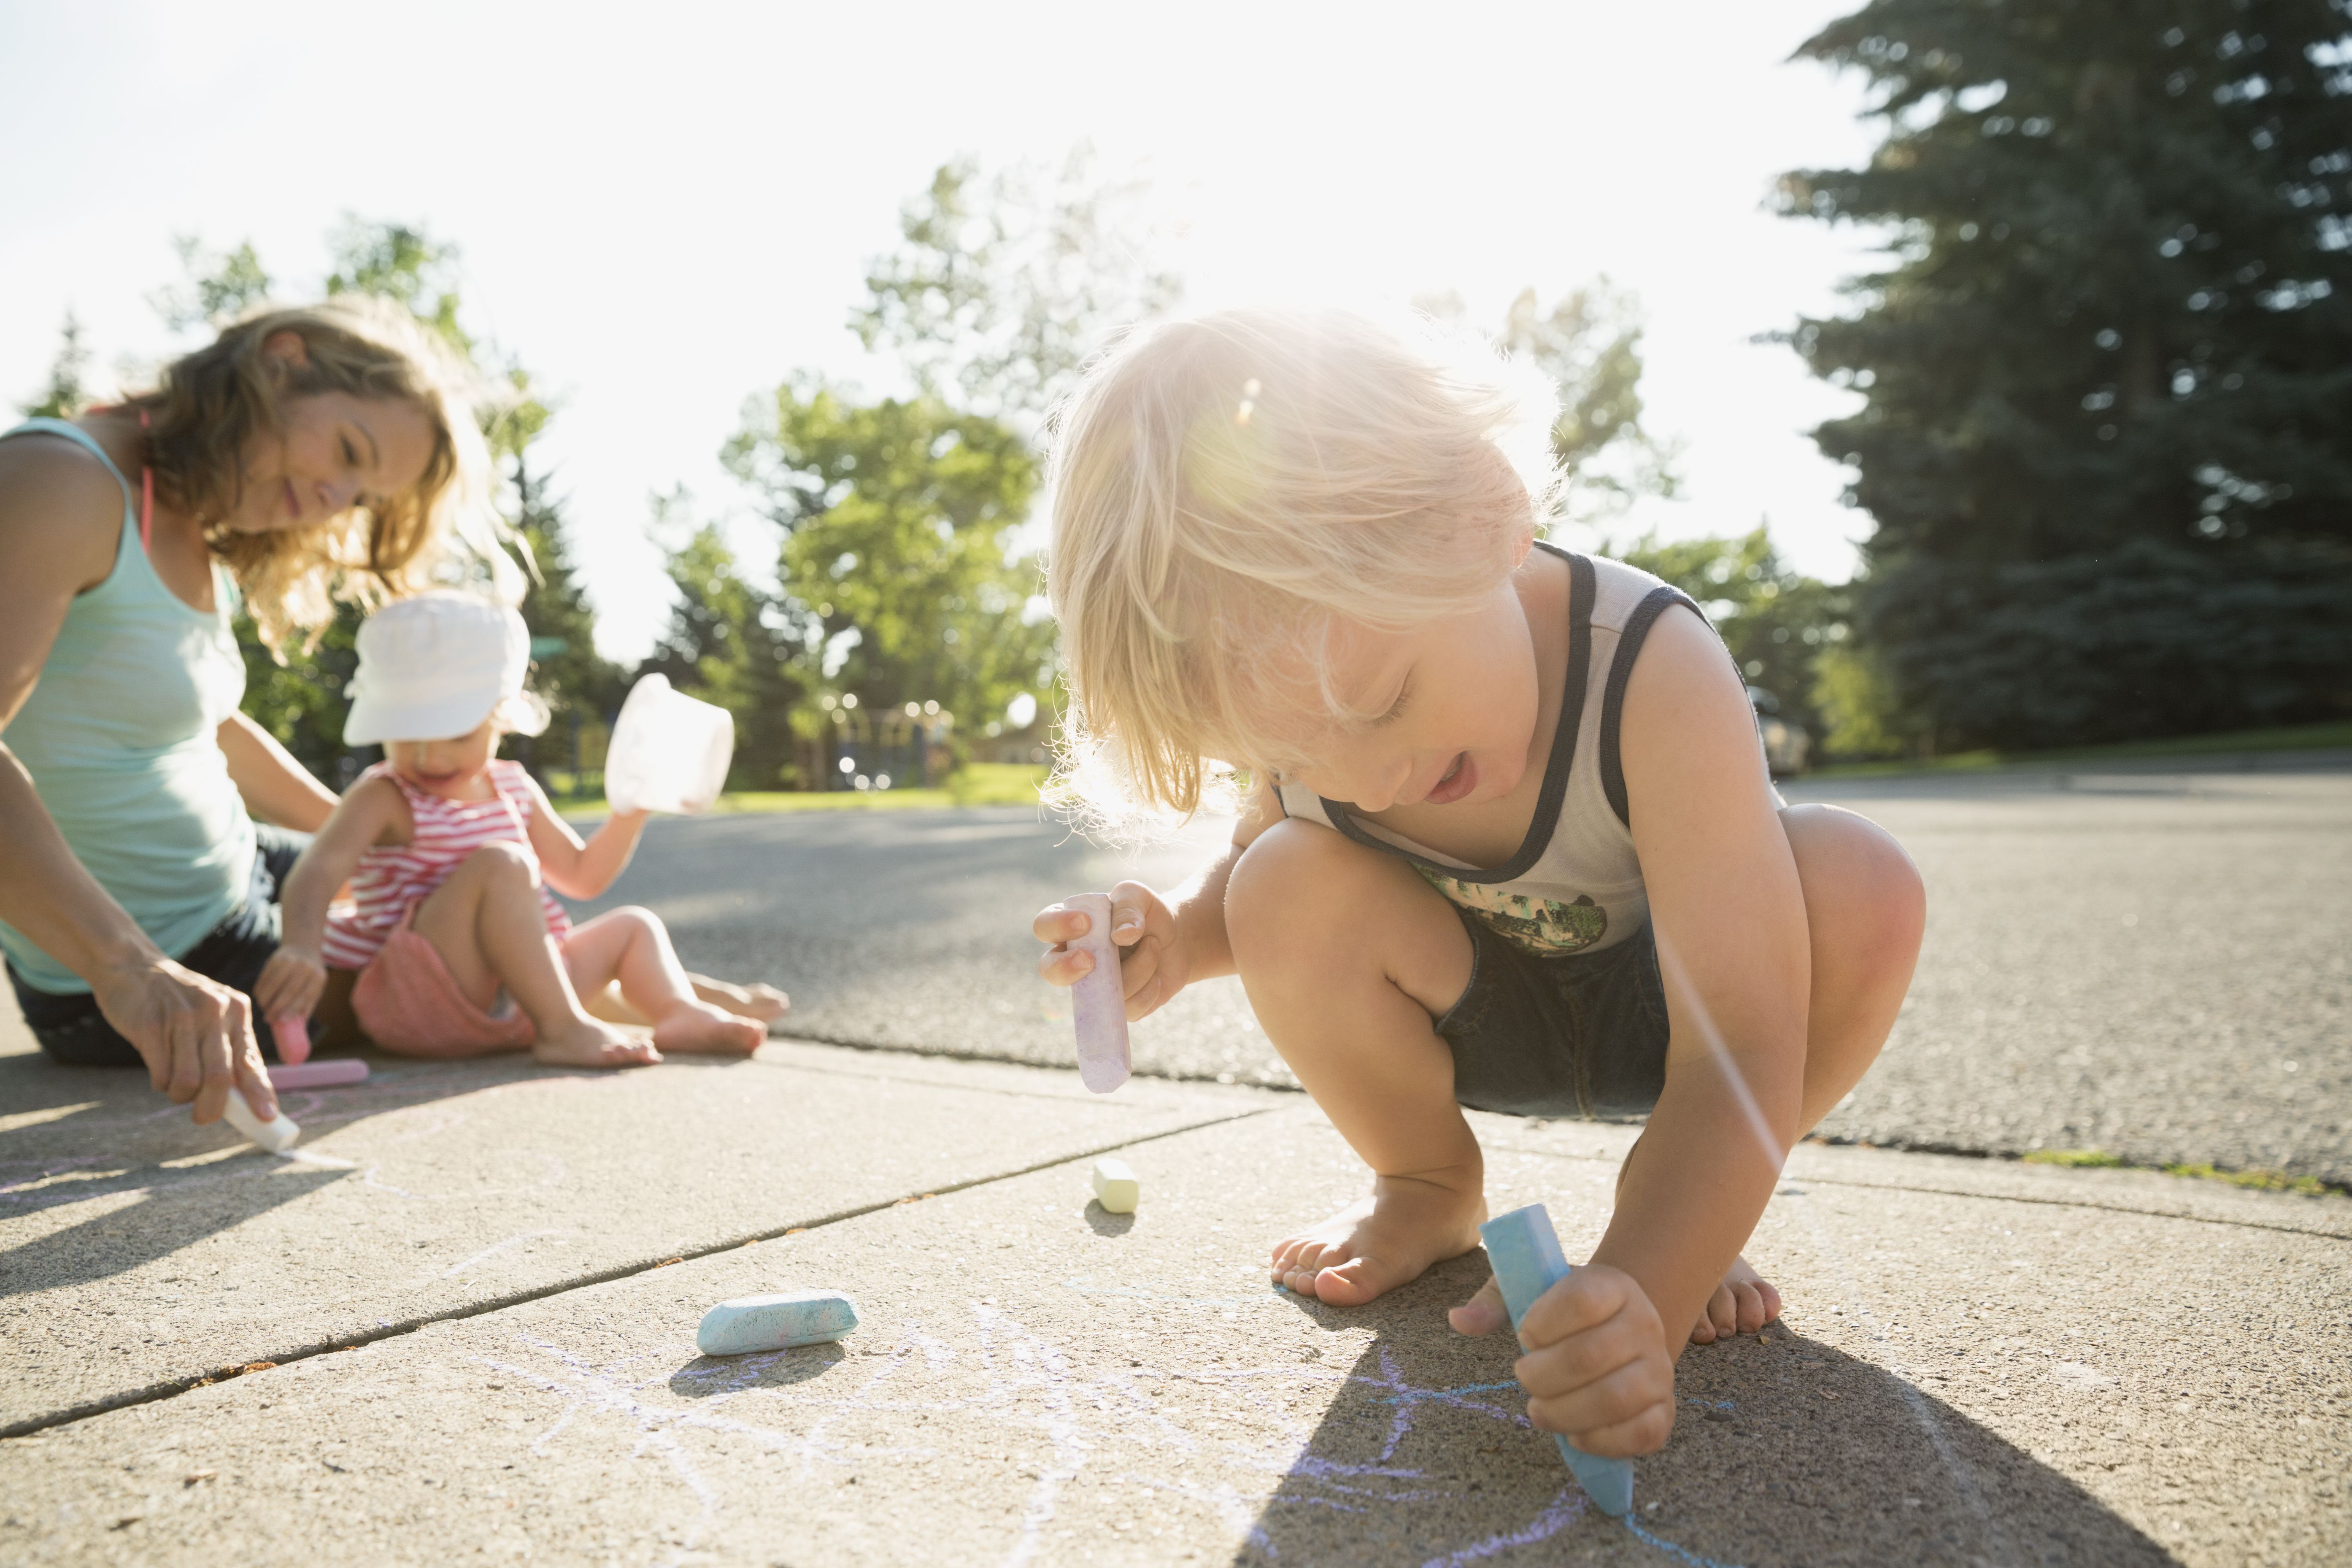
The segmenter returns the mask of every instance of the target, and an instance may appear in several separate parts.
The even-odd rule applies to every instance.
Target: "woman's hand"
[[[265,1019],[296,1018],[307,1020],[315,1009],[326,982],[326,969],[317,951],[289,942],[280,946],[268,961],[256,984],[252,1000]]]
[[[276,1099],[252,1027],[251,1004],[241,992],[158,956],[145,963],[100,972],[92,992],[105,1019],[137,1050],[149,1068],[152,1084],[176,1103],[194,1102],[194,1121],[204,1125],[220,1119],[230,1086],[239,1089],[256,1115],[266,1121],[276,1115]]]
[[[1111,941],[1120,951],[1122,986],[1129,1021],[1141,1019],[1163,1005],[1191,980],[1192,957],[1178,917],[1160,896],[1139,882],[1119,882],[1112,890]],[[1039,962],[1039,973],[1050,984],[1067,987],[1093,970],[1093,954],[1070,944],[1088,931],[1089,915],[1058,903],[1042,910],[1032,923],[1034,936],[1053,945]]]

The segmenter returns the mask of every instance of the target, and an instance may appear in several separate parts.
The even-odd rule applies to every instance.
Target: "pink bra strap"
[[[142,439],[142,497],[139,524],[140,537],[143,554],[150,550],[153,486],[152,467],[146,460]],[[138,412],[143,437],[150,427],[149,411],[143,407]]]

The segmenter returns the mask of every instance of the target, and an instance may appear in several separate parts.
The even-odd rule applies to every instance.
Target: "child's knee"
[[[1809,915],[1832,928],[1839,949],[1872,968],[1908,973],[1923,940],[1926,913],[1926,888],[1915,864],[1890,833],[1863,816],[1829,805],[1810,805],[1789,808],[1782,816],[1805,887]]]
[[[1245,973],[1361,945],[1360,919],[1367,900],[1381,897],[1388,868],[1328,827],[1293,819],[1269,826],[1244,850],[1229,877],[1225,903],[1227,931],[1236,965]]]
[[[527,883],[537,883],[538,869],[535,858],[524,846],[509,842],[494,842],[480,847],[467,854],[453,873],[488,881],[510,881],[519,879]]]

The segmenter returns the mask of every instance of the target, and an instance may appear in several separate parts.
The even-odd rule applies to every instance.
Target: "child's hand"
[[[1527,1352],[1515,1363],[1514,1373],[1529,1394],[1528,1417],[1540,1429],[1563,1434],[1583,1452],[1603,1457],[1633,1457],[1656,1451],[1664,1445],[1674,1424],[1674,1359],[1659,1318],[1647,1295],[1630,1275],[1607,1266],[1585,1265],[1545,1293],[1527,1312],[1518,1337]],[[1482,1333],[1508,1323],[1493,1281],[1450,1316],[1458,1332]]]
[[[1112,889],[1112,941],[1121,951],[1121,973],[1129,1020],[1141,1019],[1166,1004],[1189,981],[1190,961],[1176,916],[1158,895],[1144,885],[1128,880]],[[1037,939],[1054,944],[1039,962],[1040,975],[1053,985],[1067,987],[1093,969],[1091,954],[1068,945],[1087,931],[1089,915],[1057,903],[1041,911],[1032,924]]]
[[[286,1017],[308,1018],[317,1005],[325,985],[326,969],[316,951],[286,943],[270,956],[254,987],[253,1001],[263,1017],[272,1019]]]

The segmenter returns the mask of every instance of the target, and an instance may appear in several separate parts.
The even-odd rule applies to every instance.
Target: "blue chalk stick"
[[[698,1327],[697,1346],[705,1355],[730,1355],[808,1345],[836,1340],[856,1329],[858,1321],[854,1305],[846,1296],[832,1291],[803,1292],[743,1297],[724,1301],[710,1309]]]
[[[1482,1224],[1481,1237],[1515,1331],[1528,1309],[1552,1286],[1573,1272],[1563,1255],[1546,1208],[1538,1203],[1512,1211]],[[1626,1515],[1633,1504],[1633,1469],[1629,1460],[1588,1455],[1573,1447],[1565,1436],[1555,1436],[1562,1458],[1597,1507],[1613,1518]]]

